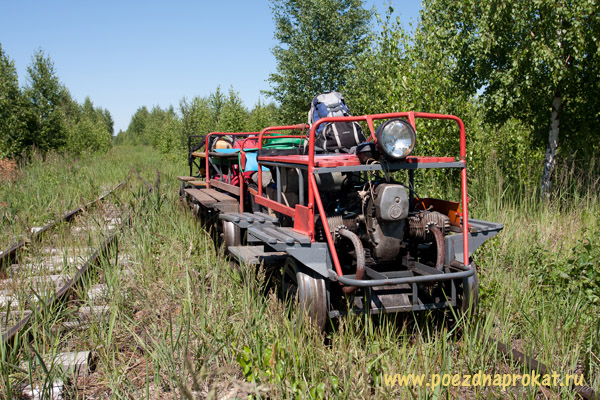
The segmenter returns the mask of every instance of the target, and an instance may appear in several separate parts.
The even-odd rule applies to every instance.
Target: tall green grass
[[[475,314],[460,318],[441,312],[373,317],[353,315],[335,320],[324,335],[308,324],[297,325],[266,283],[265,272],[244,266],[233,268],[220,252],[192,214],[178,205],[176,176],[185,173],[185,166],[165,161],[150,149],[116,149],[107,159],[118,171],[126,171],[130,160],[137,162],[147,180],[152,180],[157,167],[162,173],[160,190],[139,204],[132,223],[119,240],[123,250],[130,255],[132,275],[124,278],[123,267],[107,262],[102,271],[112,294],[109,317],[69,334],[69,341],[95,350],[99,360],[97,370],[89,377],[70,384],[74,397],[153,398],[341,398],[536,398],[539,394],[535,388],[459,387],[387,387],[383,374],[402,373],[448,374],[501,373],[520,373],[524,369],[515,362],[498,354],[492,339],[500,339],[533,356],[560,373],[584,373],[590,386],[600,387],[598,305],[586,290],[598,293],[598,287],[582,278],[578,255],[588,250],[589,257],[581,260],[588,270],[598,270],[595,250],[600,244],[598,216],[600,202],[591,185],[576,174],[566,183],[556,182],[558,197],[549,201],[540,201],[535,189],[506,187],[492,166],[485,176],[471,177],[471,216],[504,223],[505,229],[477,252],[481,291],[480,304]],[[456,189],[422,180],[417,182],[424,193],[457,195]],[[576,398],[567,387],[545,388],[541,396],[556,398]],[[565,271],[573,285],[548,272],[557,268]]]

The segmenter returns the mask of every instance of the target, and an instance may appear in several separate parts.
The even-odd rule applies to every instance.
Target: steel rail
[[[118,229],[113,232],[88,259],[87,261],[78,268],[76,274],[67,281],[63,286],[58,289],[50,299],[47,304],[51,306],[65,300],[77,285],[81,283],[83,277],[86,276],[91,267],[96,264],[99,258],[108,251],[111,246],[115,243],[117,236],[125,225],[129,223],[133,215],[131,209],[126,217],[119,224]],[[7,331],[2,334],[2,341],[3,345],[11,342],[19,336],[28,326],[34,313],[31,313],[20,320]],[[125,184],[131,176],[131,173],[120,183],[111,190],[94,200],[64,215],[74,215],[73,211],[79,210],[80,211],[101,200]],[[42,312],[42,306],[37,306],[36,311],[38,313]],[[152,186],[146,193],[151,193]]]
[[[531,371],[537,371],[541,376],[549,373],[552,371],[547,366],[536,359],[523,353],[500,341],[492,338],[488,338],[496,344],[496,348],[499,352],[508,357],[516,360],[521,364],[527,367]],[[600,400],[600,395],[588,385],[572,385],[570,389],[583,398],[587,400]]]
[[[39,230],[31,235],[31,241],[36,241],[42,234],[58,225],[59,224],[65,221],[69,221],[74,218],[74,217],[94,204],[102,200],[124,185],[130,177],[129,174],[124,180],[110,190],[101,195],[95,199],[76,208],[67,212],[60,218],[45,225]],[[16,258],[18,253],[22,250],[29,241],[24,239],[10,246],[4,251],[0,252],[0,267],[2,267],[9,263],[13,262]]]

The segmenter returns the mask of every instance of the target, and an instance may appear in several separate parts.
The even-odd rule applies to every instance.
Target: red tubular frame
[[[310,127],[309,135],[308,158],[307,166],[309,183],[308,188],[308,201],[307,206],[311,219],[308,223],[311,228],[309,233],[310,239],[314,241],[315,228],[314,223],[314,210],[315,202],[322,221],[326,220],[326,216],[314,175],[315,161],[315,135],[317,127],[322,123],[335,122],[366,121],[371,133],[368,139],[376,142],[376,136],[373,121],[381,119],[406,118],[416,131],[415,123],[417,118],[428,119],[448,120],[456,122],[459,128],[460,139],[460,161],[463,165],[461,172],[461,200],[463,223],[463,249],[464,257],[463,262],[465,266],[469,266],[468,237],[468,214],[467,191],[466,156],[466,138],[464,124],[460,118],[452,115],[416,112],[401,112],[399,113],[389,113],[343,117],[329,117],[320,119]],[[255,197],[258,204],[263,204],[287,215],[291,214],[289,206],[284,210],[279,206],[273,207],[274,203],[279,204],[262,196],[262,174],[259,174],[259,184],[258,193]],[[339,276],[343,275],[331,233],[325,228],[325,233],[335,269]],[[259,136],[259,148],[262,148],[262,136],[269,131],[300,129],[305,129],[306,125],[292,125],[288,126],[271,127],[264,129]],[[260,160],[258,161],[260,171]]]
[[[234,133],[220,132],[210,132],[205,139],[205,180],[207,188],[211,188],[210,183],[210,176],[209,151],[210,153],[209,144],[209,140],[210,136],[247,136],[247,138],[242,140],[242,145],[240,149],[241,153],[243,150],[244,141],[252,136],[257,136],[260,132],[238,132]],[[240,191],[239,201],[240,205],[240,213],[243,213],[244,207],[243,209],[244,198],[243,175],[240,168],[238,175]]]
[[[259,133],[258,140],[258,150],[262,149],[262,144],[265,133],[270,132],[285,130],[297,130],[299,129],[304,130],[310,127],[308,124],[298,124],[294,125],[290,125],[280,126],[268,127],[264,129]],[[260,162],[257,156],[258,172],[259,172],[258,177],[258,196],[263,196],[262,189],[262,170]],[[306,136],[302,135],[270,135],[266,138],[306,138]]]
[[[466,138],[464,124],[460,118],[452,115],[415,112],[401,112],[399,113],[389,113],[342,117],[329,117],[320,119],[310,127],[308,139],[308,159],[301,164],[307,165],[308,188],[307,205],[309,217],[308,225],[310,228],[308,233],[311,240],[315,241],[315,228],[314,224],[315,204],[323,222],[327,219],[314,175],[315,161],[315,135],[317,127],[324,123],[337,122],[366,121],[370,131],[369,140],[377,142],[373,120],[397,118],[406,118],[416,131],[415,122],[417,118],[456,121],[460,132],[460,161],[463,165],[461,172],[461,195],[463,239],[464,265],[469,266],[468,237],[468,214],[467,191],[466,156]],[[298,217],[295,209],[267,198],[263,195],[262,184],[262,168],[259,156],[258,159],[258,190],[256,194],[252,193],[257,203],[294,218]],[[296,124],[298,125],[275,126],[263,129],[258,135],[258,148],[263,149],[263,139],[288,138],[307,138],[303,135],[265,135],[266,133],[279,131],[305,129],[309,128],[308,124]],[[325,233],[335,269],[339,276],[343,275],[337,254],[330,231],[325,228]],[[208,144],[209,135],[221,135],[244,136],[257,135],[256,132],[233,133],[211,132],[206,138]],[[206,177],[207,187],[210,188],[208,148],[206,153]],[[240,211],[243,212],[243,176],[240,176]],[[244,142],[239,150],[243,153]],[[439,162],[430,160],[427,162]],[[294,163],[291,159],[289,162]]]

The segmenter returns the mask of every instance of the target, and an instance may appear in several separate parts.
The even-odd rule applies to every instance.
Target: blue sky
[[[225,91],[231,86],[238,91],[246,106],[251,108],[259,98],[270,101],[259,93],[268,87],[267,78],[277,67],[270,49],[276,44],[273,38],[273,26],[268,0],[248,1],[119,1],[108,0],[100,2],[82,1],[58,1],[3,0],[0,9],[0,42],[4,50],[15,63],[21,85],[26,82],[26,70],[36,49],[42,49],[54,62],[57,74],[79,103],[88,95],[96,106],[107,108],[111,113],[115,122],[115,132],[126,129],[132,115],[141,105],[166,107],[172,104],[176,107],[183,97],[206,96],[220,84]],[[417,20],[421,1],[396,1],[391,3],[404,22]],[[383,11],[390,2],[386,0],[368,0],[366,4]]]

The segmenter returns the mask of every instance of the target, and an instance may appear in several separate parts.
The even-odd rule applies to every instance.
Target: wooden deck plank
[[[200,189],[195,189],[189,188],[184,190],[184,192],[188,194],[202,204],[207,207],[208,207],[212,208],[214,204],[215,204],[219,201],[205,193]]]
[[[187,176],[178,176],[177,179],[181,181],[187,182],[188,181],[193,181],[198,179],[197,177]]]
[[[216,152],[212,151],[208,153],[211,157],[229,159],[237,159],[238,157],[239,151],[233,152],[223,153],[225,152]]]
[[[228,183],[220,181],[215,180],[211,180],[210,182],[211,186],[213,186],[226,191],[233,194],[237,196],[240,196],[240,187],[238,186],[232,185]]]
[[[237,203],[238,201],[232,197],[224,193],[219,192],[213,189],[202,189],[202,192],[221,202],[232,202]]]
[[[193,186],[197,186],[204,187],[206,186],[206,182],[205,181],[195,180],[191,180],[193,181],[188,181],[187,183]]]

